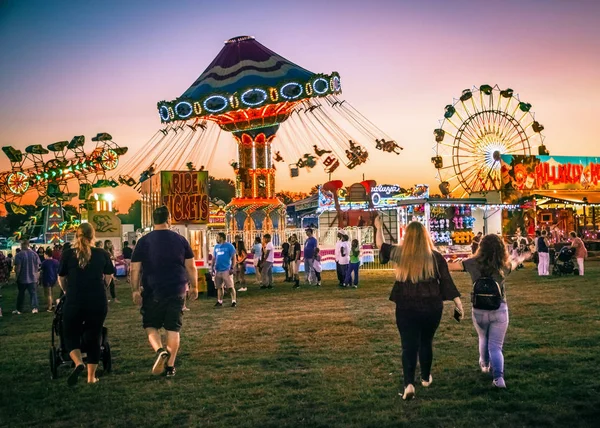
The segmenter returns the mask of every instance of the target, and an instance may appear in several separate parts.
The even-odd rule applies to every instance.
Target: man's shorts
[[[158,329],[163,328],[168,331],[179,332],[182,326],[183,310],[185,300],[185,296],[172,296],[159,299],[152,297],[144,297],[140,312],[142,313],[143,328],[153,328]]]
[[[295,261],[291,261],[290,264],[292,269],[292,273],[294,274],[298,274],[299,272],[300,261],[298,260],[293,260]]]
[[[232,277],[229,273],[229,271],[225,271],[221,272],[216,272],[215,275],[215,281],[214,279],[216,289],[225,288],[234,288],[234,283]]]

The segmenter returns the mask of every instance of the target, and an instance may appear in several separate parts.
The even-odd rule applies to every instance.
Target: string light
[[[163,105],[159,109],[160,116],[163,121],[168,121],[169,119],[169,112],[168,107]]]
[[[282,86],[279,92],[280,94],[284,99],[291,100],[299,98],[303,93],[303,86],[296,82],[291,82]],[[290,88],[291,87],[297,88],[298,92],[297,94],[290,94],[292,95],[287,94],[286,88]]]
[[[184,119],[189,117],[193,112],[193,108],[191,104],[190,103],[185,101],[182,101],[175,105],[175,110],[180,118]]]
[[[240,96],[242,103],[248,106],[258,106],[264,103],[268,99],[267,93],[265,90],[258,88],[254,88],[246,91]],[[260,97],[260,100],[252,102],[253,101],[248,100],[248,97],[256,97]]]
[[[228,105],[228,101],[226,97],[219,95],[215,95],[208,97],[203,103],[204,110],[205,110],[212,113],[217,113],[223,111]],[[213,100],[219,100],[223,103],[220,107],[216,108],[209,108],[207,104]]]
[[[313,83],[312,87],[314,88],[315,93],[322,95],[323,94],[327,93],[329,89],[329,84],[326,78],[317,78]],[[318,89],[318,86],[323,86],[322,87],[322,89]],[[319,83],[322,83],[322,85],[319,85]]]

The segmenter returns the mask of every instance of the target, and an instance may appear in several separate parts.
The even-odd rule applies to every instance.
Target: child
[[[320,250],[317,246],[315,249],[313,267],[317,281],[316,286],[321,286],[321,274],[322,270],[321,261]]]
[[[345,281],[345,285],[348,287],[352,286],[353,288],[357,288],[358,284],[358,273],[360,265],[360,252],[359,243],[357,239],[353,239],[351,244],[350,255],[350,264],[346,274]],[[352,284],[352,274],[354,271],[354,280]]]
[[[47,303],[47,311],[52,313],[53,307],[53,287],[57,282],[58,276],[59,262],[52,257],[52,249],[47,248],[44,254],[44,260],[41,264],[40,271],[41,269],[41,280],[45,298]]]

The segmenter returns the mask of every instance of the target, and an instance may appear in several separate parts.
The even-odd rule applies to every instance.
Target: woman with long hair
[[[113,277],[114,269],[110,256],[106,251],[100,248],[92,247],[95,233],[91,224],[83,223],[78,227],[75,240],[70,248],[63,251],[60,264],[59,275],[59,284],[66,295],[66,299],[63,309],[63,333],[65,344],[71,358],[75,364],[75,368],[68,378],[68,385],[74,385],[77,381],[79,376],[85,369],[81,352],[82,335],[86,346],[87,356],[87,383],[97,383],[96,372],[99,360],[103,325],[107,312],[107,302],[105,294],[105,286],[109,284]]]
[[[109,238],[104,241],[104,249],[109,255],[114,266],[115,255],[114,252],[114,247],[112,242]],[[121,303],[117,298],[116,296],[115,281],[113,277],[109,285],[109,290],[111,298],[115,303]],[[107,301],[110,302],[110,300]]]
[[[240,239],[237,243],[236,250],[236,267],[237,281],[235,281],[240,283],[240,288],[236,291],[247,291],[246,282],[245,276],[246,262],[248,255],[247,251],[245,247],[244,241]]]
[[[505,278],[511,271],[516,269],[530,254],[526,253],[521,255],[515,254],[510,258],[504,242],[500,236],[492,234],[483,237],[480,242],[478,250],[474,256],[462,262],[462,266],[470,275],[475,288],[477,281],[483,278],[491,278],[499,286],[500,304],[497,309],[480,309],[473,307],[472,312],[472,319],[479,338],[479,365],[482,373],[489,373],[491,368],[493,376],[493,385],[498,388],[506,388],[504,377],[504,368],[503,345],[509,322],[508,308],[506,300],[505,283]]]
[[[450,275],[447,262],[441,254],[435,250],[428,232],[420,222],[412,222],[407,226],[402,246],[393,246],[385,243],[381,219],[377,217],[374,223],[376,230],[376,244],[380,251],[380,261],[384,264],[391,260],[394,262],[396,279],[389,299],[396,303],[396,323],[401,337],[404,384],[403,400],[413,399],[415,392],[415,375],[417,360],[419,360],[422,386],[427,388],[432,382],[431,369],[433,358],[432,341],[441,319],[444,300],[453,300],[457,311],[463,316],[464,313],[459,293]]]

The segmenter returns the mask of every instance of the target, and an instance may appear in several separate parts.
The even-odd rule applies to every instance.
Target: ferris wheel
[[[440,127],[434,130],[435,143],[435,155],[431,160],[438,172],[437,176],[440,182],[440,190],[443,195],[455,194],[460,197],[476,192],[501,190],[501,155],[532,155],[532,149],[538,148],[539,154],[546,154],[542,133],[544,127],[536,119],[531,111],[532,105],[520,100],[518,95],[513,93],[512,89],[501,89],[497,86],[485,85],[463,90],[461,96],[449,105],[445,106],[444,118],[440,122]]]

